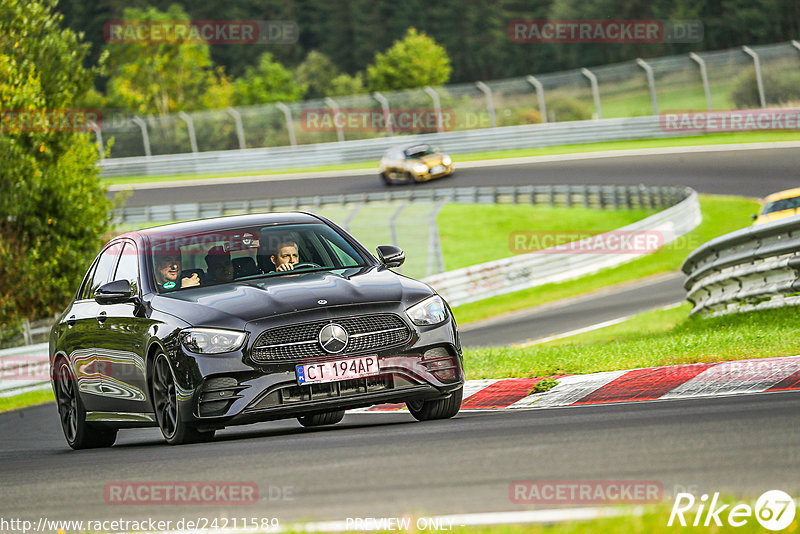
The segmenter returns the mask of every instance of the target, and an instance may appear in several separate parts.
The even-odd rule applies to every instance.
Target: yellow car
[[[783,218],[800,214],[800,188],[795,188],[774,193],[764,198],[762,202],[762,207],[758,215],[754,216],[755,220],[754,225],[756,225]]]
[[[453,171],[453,163],[450,156],[440,152],[438,148],[432,148],[427,144],[413,144],[394,147],[385,152],[379,164],[381,178],[386,185],[397,183],[417,183],[451,175]]]

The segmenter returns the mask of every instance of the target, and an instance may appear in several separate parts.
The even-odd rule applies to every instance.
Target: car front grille
[[[381,350],[403,344],[411,337],[410,329],[397,315],[388,313],[349,317],[345,317],[275,328],[263,332],[255,341],[251,357],[257,363],[270,363],[278,361],[290,361],[313,357],[331,356],[320,345],[318,337],[321,330],[326,324],[335,323],[341,325],[348,332],[349,340],[341,354],[350,354]]]

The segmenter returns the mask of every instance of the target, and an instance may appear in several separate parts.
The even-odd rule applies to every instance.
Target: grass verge
[[[674,309],[649,311],[638,315],[625,322],[602,329],[550,342],[523,348],[505,347],[470,350],[464,350],[465,364],[468,379],[548,376],[562,374],[580,374],[647,367],[800,355],[800,325],[798,321],[799,309],[787,308],[743,313],[711,318],[688,316],[691,305],[686,303]]]
[[[678,269],[688,253],[711,239],[751,224],[750,215],[756,213],[759,205],[755,200],[736,197],[701,195],[700,202],[703,220],[696,229],[656,252],[616,267],[603,270],[595,274],[556,284],[549,284],[503,295],[456,307],[453,311],[459,324],[465,324],[502,314],[589,292],[612,285]],[[472,225],[491,224],[487,221],[461,221],[462,225]],[[446,243],[444,228],[440,225],[441,242]],[[461,229],[447,229],[455,235]],[[507,245],[508,235],[501,239]]]
[[[52,389],[42,389],[44,390],[28,392],[9,397],[0,397],[0,412],[5,412],[25,407],[47,403],[55,400]]]
[[[458,153],[452,154],[456,163],[521,157],[542,156],[615,150],[725,144],[786,141],[797,141],[796,132],[752,132],[704,135],[662,139],[621,141],[553,146],[549,147],[490,151],[470,153]],[[307,172],[345,171],[367,169],[376,169],[377,178],[377,161],[367,161],[339,164],[331,164],[307,167],[296,167],[284,169],[267,169],[241,172],[198,174],[147,176],[142,175],[104,178],[103,183],[107,185],[146,183],[247,176],[260,176]],[[402,139],[398,138],[398,143],[403,143]]]

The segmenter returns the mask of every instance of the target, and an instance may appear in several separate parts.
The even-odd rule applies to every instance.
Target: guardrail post
[[[586,68],[582,68],[581,73],[590,81],[593,97],[594,103],[596,110],[596,119],[602,119],[602,114],[601,106],[598,83],[596,76],[590,70]]]
[[[430,276],[444,271],[444,265],[443,258],[438,230],[437,219],[439,213],[446,203],[446,199],[441,199],[433,210],[429,219],[429,252],[427,260],[426,276]]]
[[[690,52],[689,57],[699,65],[707,106],[708,111],[713,111],[712,100],[706,66],[706,64],[703,58],[694,52]]]
[[[432,99],[437,121],[437,133],[444,133],[442,113],[439,96],[437,92],[433,88],[429,86],[425,86],[423,89]]]
[[[286,124],[291,146],[296,146],[297,142],[294,129],[292,114],[290,108],[284,103],[280,102],[275,104],[284,114]]]
[[[566,207],[571,209],[572,205],[572,186],[567,184],[566,189],[565,197],[566,203]]]
[[[246,147],[244,132],[240,113],[236,109],[232,107],[226,108],[226,112],[231,115],[234,119],[237,135],[239,147],[243,151]]]
[[[380,93],[376,91],[372,93],[373,98],[374,98],[380,103],[384,117],[385,125],[387,136],[392,137],[393,135],[393,119],[392,117],[389,103],[385,96]]]
[[[658,115],[658,107],[656,90],[655,86],[654,73],[652,67],[647,62],[640,58],[636,58],[636,63],[645,71],[648,83],[650,93],[652,112],[654,116]]]
[[[145,122],[142,118],[138,117],[134,117],[130,120],[140,128],[142,135],[143,143],[145,154],[148,158],[152,156],[149,138],[147,127]]]
[[[26,317],[22,324],[24,343],[26,345],[32,345],[32,339],[31,326],[29,321]]]
[[[547,123],[548,121],[543,85],[541,83],[537,78],[532,75],[526,76],[526,80],[535,88],[537,96],[542,123]]]
[[[589,186],[584,184],[583,189],[583,202],[584,208],[590,208],[590,195]]]
[[[188,114],[182,111],[177,114],[187,125],[191,149],[193,153],[198,153],[198,147],[196,139],[195,131],[192,118]]]
[[[549,184],[548,189],[549,199],[549,203],[550,207],[555,207],[555,193],[554,186]]]
[[[475,86],[484,93],[486,100],[487,113],[488,113],[490,121],[490,126],[493,128],[497,126],[495,109],[492,92],[488,85],[481,81],[477,81]]]
[[[613,202],[614,211],[615,210],[619,210],[619,187],[615,185],[616,186],[612,186]]]
[[[342,142],[345,140],[344,135],[343,128],[340,120],[337,120],[341,114],[340,109],[336,101],[329,97],[326,97],[324,100],[325,104],[333,110],[334,114],[333,121],[336,128],[338,142]]]
[[[101,161],[104,157],[104,151],[102,134],[101,129],[94,121],[89,121],[88,125],[91,130],[95,132],[97,145],[98,145],[99,155]]]
[[[762,109],[766,107],[766,101],[765,96],[762,76],[759,56],[754,50],[747,46],[742,47],[743,52],[749,55],[753,60],[755,69],[758,93],[760,102]]]

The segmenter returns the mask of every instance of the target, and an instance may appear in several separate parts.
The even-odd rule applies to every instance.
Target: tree
[[[450,60],[445,49],[424,33],[418,33],[416,29],[410,27],[403,39],[395,42],[385,53],[377,53],[373,64],[367,67],[367,80],[371,91],[398,90],[422,87],[427,85],[436,86],[444,84],[449,80],[451,69]]]
[[[39,318],[60,310],[69,301],[89,263],[97,252],[110,225],[113,205],[107,198],[99,179],[97,165],[98,153],[92,134],[83,132],[81,122],[46,122],[44,118],[87,117],[78,110],[69,111],[91,86],[97,70],[82,66],[88,48],[73,31],[60,28],[61,16],[54,14],[55,0],[3,0],[0,4],[0,99],[4,111],[0,137],[0,324],[10,325],[24,317]]]
[[[330,84],[328,91],[326,92],[326,96],[344,96],[358,94],[362,94],[366,92],[362,73],[358,73],[352,77],[346,74],[341,74],[333,79]]]
[[[106,46],[111,76],[107,86],[108,106],[123,108],[141,114],[162,114],[208,108],[223,108],[229,106],[232,91],[222,69],[213,67],[208,44],[201,42],[178,41],[174,42],[111,43]],[[177,5],[171,5],[165,13],[151,7],[146,10],[127,8],[124,12],[124,21],[190,21],[189,16]]]
[[[302,63],[295,69],[295,78],[297,82],[308,87],[307,92],[304,97],[308,99],[317,98],[327,95],[331,85],[331,82],[341,74],[337,68],[329,58],[320,52],[313,50],[308,55]]]
[[[236,105],[253,105],[277,102],[301,100],[307,89],[307,85],[297,83],[290,72],[280,63],[274,61],[271,53],[262,54],[256,67],[248,67],[243,76],[235,81],[235,87],[234,98]]]

